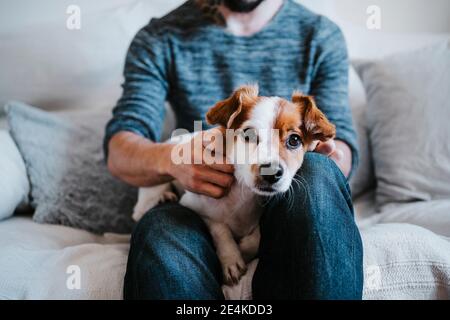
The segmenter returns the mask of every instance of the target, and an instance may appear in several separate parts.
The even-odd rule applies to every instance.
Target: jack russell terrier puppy
[[[294,91],[291,101],[276,97],[268,97],[258,96],[258,87],[249,85],[238,88],[228,99],[218,102],[206,115],[207,122],[212,125],[219,125],[223,133],[229,128],[236,132],[231,139],[227,139],[223,148],[226,159],[234,165],[236,182],[231,186],[228,194],[221,199],[217,199],[187,191],[181,197],[180,204],[193,210],[201,216],[209,229],[213,239],[217,254],[222,266],[224,283],[235,285],[246,271],[246,263],[252,260],[257,254],[260,238],[259,222],[263,207],[258,198],[262,196],[273,196],[288,191],[296,173],[302,165],[305,152],[313,150],[319,141],[325,141],[335,137],[335,126],[328,121],[325,116],[317,107],[312,97]],[[139,189],[138,201],[135,207],[133,218],[137,221],[149,210],[162,201],[174,201],[178,198],[172,191],[172,187],[170,183],[152,187]],[[243,153],[247,155],[245,161],[236,161]]]

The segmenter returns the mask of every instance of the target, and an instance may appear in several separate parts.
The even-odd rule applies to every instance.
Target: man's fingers
[[[222,172],[231,174],[234,173],[234,166],[231,164],[226,164],[224,160],[223,164],[218,164],[214,163],[207,166],[215,170]]]
[[[203,132],[203,142],[204,152],[205,150],[209,151],[208,158],[205,162],[211,169],[222,172],[227,173],[234,173],[234,166],[227,163],[226,157],[224,156],[223,133],[221,129],[217,128],[213,128]]]
[[[310,144],[308,147],[307,151],[315,151],[315,150],[318,145],[320,141],[316,140],[311,143]]]
[[[215,198],[220,198],[227,194],[227,190],[211,183],[203,183],[199,186],[198,190],[194,190],[197,192],[204,195]]]
[[[194,179],[201,181],[212,183],[224,188],[229,188],[233,182],[234,180],[234,176],[230,174],[221,172],[210,168],[207,166],[203,166],[196,173],[196,177],[195,175]]]
[[[325,142],[319,142],[319,143],[315,149],[314,151],[318,153],[320,153],[324,155],[329,156],[336,150],[336,146],[334,140],[331,139]]]
[[[214,150],[214,151],[223,153],[223,131],[218,128],[213,128],[202,132],[202,139],[203,147],[210,150]]]
[[[336,163],[340,163],[344,158],[344,154],[342,150],[338,149],[336,149],[330,156],[330,158],[336,162]]]

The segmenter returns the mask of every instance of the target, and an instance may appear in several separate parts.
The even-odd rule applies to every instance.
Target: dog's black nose
[[[282,178],[284,171],[282,167],[280,165],[271,163],[268,163],[260,165],[260,174],[261,176],[264,180],[265,181],[270,184],[273,184],[277,182]]]

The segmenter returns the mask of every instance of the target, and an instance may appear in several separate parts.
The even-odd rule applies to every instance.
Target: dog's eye
[[[299,148],[302,144],[302,142],[300,136],[297,134],[293,134],[289,136],[286,142],[286,144],[287,148],[291,149],[295,149]]]
[[[258,144],[259,142],[258,134],[257,133],[256,129],[252,128],[247,128],[243,130],[243,137],[246,142],[250,143],[254,143]]]

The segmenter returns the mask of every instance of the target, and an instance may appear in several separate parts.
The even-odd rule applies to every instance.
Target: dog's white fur
[[[229,284],[237,283],[246,270],[246,263],[255,257],[258,251],[260,236],[259,224],[262,208],[257,198],[261,195],[270,195],[287,191],[296,172],[300,167],[303,160],[303,153],[299,162],[289,166],[277,152],[269,152],[278,149],[279,138],[271,135],[271,130],[274,126],[279,110],[280,98],[276,97],[264,98],[256,103],[247,120],[242,123],[241,128],[250,127],[257,129],[260,134],[258,144],[250,145],[240,136],[225,145],[227,158],[235,164],[235,182],[226,196],[220,199],[216,199],[187,191],[181,196],[180,204],[193,210],[201,216],[210,230],[223,271],[224,281]],[[139,220],[143,215],[160,202],[175,200],[175,195],[172,190],[174,186],[169,183],[149,188],[140,188],[138,201],[134,209],[133,219]],[[253,166],[265,163],[277,163],[285,170],[281,179],[272,185],[274,192],[267,192],[257,188],[256,179],[259,171]],[[249,153],[249,161],[245,163],[236,162],[236,157],[243,153],[244,147]],[[189,135],[183,141],[191,139],[193,135]],[[180,186],[175,183],[175,187],[180,191]],[[229,119],[233,119],[237,116],[233,114]],[[298,152],[306,152],[305,149]]]

